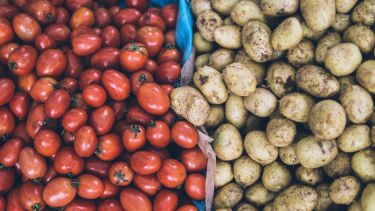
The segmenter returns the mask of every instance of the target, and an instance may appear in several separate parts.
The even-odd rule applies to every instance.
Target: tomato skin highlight
[[[147,211],[152,211],[152,204],[149,198],[143,193],[134,188],[126,188],[121,191],[120,196],[120,201],[123,208],[124,209],[130,211],[140,211],[138,210]]]
[[[205,197],[205,185],[206,177],[202,175],[197,173],[192,173],[194,174],[190,174],[186,179],[185,184],[185,191],[189,197],[195,200],[203,200]]]
[[[170,101],[168,96],[162,89],[158,84],[151,82],[149,83],[143,84],[139,89],[138,96],[137,94],[137,99],[142,108],[146,110],[149,113],[155,115],[161,115],[167,112],[169,108],[170,104]]]

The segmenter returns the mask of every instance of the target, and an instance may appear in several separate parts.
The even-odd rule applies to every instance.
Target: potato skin
[[[247,68],[253,71],[256,77],[257,84],[261,84],[263,81],[266,74],[266,71],[264,65],[260,63],[258,63],[254,61],[249,57],[247,55],[243,49],[242,49],[238,51],[235,57],[234,61],[237,62],[243,63]]]
[[[330,27],[334,20],[336,12],[335,5],[335,0],[301,0],[300,2],[300,6],[304,20],[306,21],[306,23],[312,30],[317,32],[322,31]]]
[[[307,26],[306,22],[302,22],[301,27],[302,25],[303,34],[305,39],[310,39],[316,41],[318,41],[322,35],[323,36],[325,34],[326,30],[321,31],[317,32],[313,31],[312,29]]]
[[[239,0],[211,0],[211,5],[213,9],[214,10],[220,14],[223,15],[229,15],[232,8]]]
[[[248,112],[245,107],[243,102],[243,98],[239,96],[232,94],[230,94],[225,104],[225,118],[228,122],[229,123],[240,129],[243,127],[246,121],[248,114]]]
[[[216,69],[221,72],[226,66],[234,62],[235,53],[231,50],[223,48],[220,48],[212,53],[209,59],[208,65]]]
[[[336,9],[338,13],[347,13],[354,7],[358,0],[336,0]]]
[[[214,30],[214,39],[216,43],[225,48],[231,49],[235,49],[240,48],[242,44],[241,41],[241,29],[239,26],[233,25],[226,25],[218,27]]]
[[[344,41],[353,43],[359,47],[362,53],[366,54],[371,52],[374,48],[375,44],[375,35],[373,31],[367,26],[361,25],[351,25],[345,32],[343,36]]]
[[[326,54],[324,60],[325,66],[333,75],[338,76],[344,76],[349,75],[354,72],[361,63],[362,61],[362,55],[360,50],[357,45],[350,43],[341,43],[329,49]]]
[[[321,38],[317,44],[317,46],[315,50],[315,58],[316,62],[321,63],[323,63],[328,50],[334,46],[342,42],[342,40],[340,34],[336,32],[331,32],[333,33],[330,33]]]
[[[215,152],[217,157],[221,160],[225,161],[229,161],[234,160],[238,158],[242,155],[243,149],[243,143],[241,135],[237,129],[237,128],[230,124],[223,124],[215,131],[214,136],[213,148]]]
[[[347,205],[351,203],[356,197],[360,190],[360,183],[356,177],[352,176],[345,176],[337,179],[333,181],[329,188],[329,195],[332,201],[337,204],[343,204]]]
[[[336,178],[341,176],[345,176],[351,174],[352,171],[351,166],[351,155],[348,153],[346,153],[339,151],[337,155],[334,160],[333,160],[329,163],[323,167],[323,169],[328,176],[332,178]]]
[[[271,45],[271,31],[269,27],[265,24],[259,21],[251,21],[246,24],[242,30],[242,43],[244,47],[245,52],[250,56],[250,58],[256,62],[265,62],[271,59],[273,55],[273,49]]]
[[[191,0],[190,5],[192,9],[193,14],[196,16],[197,16],[201,13],[206,10],[211,10],[211,4],[210,0]]]
[[[278,156],[278,151],[277,147],[273,146],[269,141],[267,138],[266,133],[262,131],[252,131],[247,134],[244,141],[244,146],[245,150],[251,159],[262,165],[266,165],[276,160]]]
[[[225,67],[225,68],[222,73],[223,78],[226,85],[229,90],[233,93],[239,96],[248,96],[253,92],[255,91],[256,87],[257,84],[256,79],[254,72],[247,68],[247,66],[239,62],[235,62]]]
[[[287,58],[288,60],[293,66],[298,67],[305,65],[312,64],[314,59],[314,46],[312,42],[306,39],[302,40],[302,41],[292,48],[291,47],[288,51]]]
[[[269,164],[264,168],[262,176],[262,182],[266,189],[267,189],[274,192],[278,192],[287,187],[288,187],[291,182],[292,178],[292,177],[289,171],[284,165],[276,161]]]
[[[225,114],[224,107],[221,105],[210,105],[210,111],[207,120],[205,124],[206,127],[211,128],[215,128],[219,126],[225,119]]]
[[[275,118],[270,120],[267,126],[266,130],[267,138],[269,139],[270,143],[277,147],[284,147],[290,145],[294,140],[297,130],[296,126],[293,121],[290,120],[285,118]]]
[[[234,183],[230,183],[219,189],[219,190],[215,196],[213,202],[213,206],[216,208],[231,208],[236,206],[241,200],[243,196],[244,192],[243,190],[238,184]]]
[[[193,40],[194,46],[197,52],[200,53],[205,53],[210,52],[213,48],[213,42],[210,42],[204,39],[199,32],[195,32],[197,33],[194,33]]]
[[[245,188],[255,183],[259,178],[262,170],[260,165],[254,161],[249,158],[248,156],[244,155],[234,161],[233,166],[234,180],[235,178],[236,183]]]
[[[296,74],[296,83],[299,88],[313,96],[322,98],[326,98],[331,97],[338,93],[339,89],[339,83],[337,79],[333,76],[323,69],[317,66],[312,65],[308,65],[299,69]]]
[[[273,31],[271,39],[271,43],[273,48],[280,51],[286,50],[296,46],[303,38],[303,32],[302,27],[298,19],[294,17],[291,17],[286,19]]]
[[[215,188],[218,188],[223,186],[227,184],[231,181],[233,180],[233,174],[231,164],[228,162],[221,161],[217,160],[216,163],[215,173],[214,180],[214,184]]]
[[[305,94],[296,92],[287,95],[281,98],[279,107],[281,114],[288,118],[289,119],[293,120],[293,121],[302,123],[307,122],[310,115],[311,108],[312,108],[315,102],[311,97]]]
[[[281,16],[285,16],[293,14],[296,12],[299,6],[299,1],[297,0],[261,0],[260,2],[260,6],[263,12],[266,16],[275,17]]]
[[[260,117],[265,117],[270,116],[277,106],[277,100],[276,98],[271,92],[264,88],[258,88],[248,96],[244,98],[244,104],[247,110],[248,110],[252,113]]]
[[[281,97],[289,93],[293,90],[295,86],[294,84],[296,71],[294,67],[287,63],[283,62],[273,62],[269,67],[267,71],[267,83],[269,87],[276,96]]]
[[[366,62],[362,63],[359,67],[356,72],[356,76],[357,82],[365,88],[372,94],[375,94],[375,60],[367,60]]]
[[[328,211],[330,206],[332,203],[332,201],[329,196],[329,184],[321,184],[317,186],[316,189],[318,196],[318,201],[316,206],[315,209],[319,211]]]
[[[208,65],[208,64],[210,58],[210,54],[206,53],[208,54],[202,54],[196,57],[194,67],[197,69],[204,66]]]
[[[299,181],[305,184],[309,185],[314,186],[319,183],[323,180],[323,173],[321,169],[322,168],[306,168],[302,166],[299,166],[296,171],[296,176]]]
[[[255,205],[260,206],[265,204],[272,200],[273,200],[276,195],[276,194],[271,191],[267,190],[264,186],[262,182],[257,182],[257,183],[247,188],[245,192],[244,198],[248,201]]]
[[[331,26],[333,30],[340,33],[344,31],[349,27],[351,23],[350,19],[350,15],[348,14],[336,14],[335,19]]]
[[[232,8],[230,15],[233,21],[237,24],[241,26],[243,26],[250,21],[255,20],[263,22],[265,22],[265,18],[263,13],[260,8],[257,4],[251,1],[248,1],[242,0],[238,2],[237,2]]]
[[[375,22],[375,1],[371,0],[365,0],[363,1],[362,1],[358,4],[356,6],[352,11],[352,19],[354,23],[361,23],[370,26],[374,24]]]
[[[197,26],[198,30],[204,39],[208,41],[214,41],[214,30],[219,27],[223,25],[223,21],[219,15],[213,11],[211,10],[206,10],[204,11],[198,15],[197,22]]]
[[[361,180],[362,182],[367,183],[374,182],[375,180],[375,152],[374,150],[370,148],[371,149],[362,150],[355,153],[352,157],[351,163],[353,171]]]
[[[288,165],[294,165],[299,164],[299,161],[296,155],[296,143],[293,143],[285,147],[280,147],[278,152],[279,156],[283,163],[287,164]]]
[[[373,183],[367,185],[362,193],[362,195],[360,201],[360,206],[363,211],[370,211],[375,210],[375,184]]]
[[[258,209],[252,205],[251,205],[247,203],[242,203],[234,210],[237,211],[258,211]]]
[[[318,200],[318,196],[317,192],[313,188],[306,186],[297,185],[293,185],[288,188],[280,193],[275,199],[273,205],[273,211],[287,211],[285,210],[292,211],[308,211],[313,210],[316,205]]]

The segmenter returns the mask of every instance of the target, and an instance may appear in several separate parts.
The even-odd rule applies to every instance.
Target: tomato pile
[[[202,201],[205,197],[205,171],[208,160],[198,146],[198,130],[185,120],[179,119],[171,109],[169,96],[181,75],[181,54],[176,47],[175,30],[179,6],[171,4],[162,8],[148,7],[148,0],[125,0],[126,9],[119,8],[117,0],[0,0],[0,211],[5,210],[53,210],[60,207],[66,210],[86,210],[167,211],[171,210],[194,211],[193,200]]]

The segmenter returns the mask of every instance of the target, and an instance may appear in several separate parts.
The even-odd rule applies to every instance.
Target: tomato
[[[12,73],[13,74],[17,76],[23,76],[29,74],[34,68],[36,64],[38,55],[36,49],[31,46],[27,45],[23,45],[21,46],[20,46],[10,53],[8,60],[8,67],[9,69]]]
[[[0,107],[0,138],[3,138],[4,135],[10,135],[13,131],[15,128],[15,121],[14,117],[9,109],[5,107]]]
[[[105,179],[103,180],[104,190],[100,198],[103,199],[109,198],[117,196],[120,191],[121,190],[119,186],[112,184],[109,179]],[[108,170],[106,173],[108,174]],[[108,176],[107,174],[106,177]]]
[[[61,123],[64,129],[64,131],[74,133],[84,125],[87,121],[88,117],[87,113],[84,109],[80,108],[73,108],[64,113],[64,114],[62,118]]]
[[[114,15],[121,10],[120,6],[113,6],[109,8],[109,10],[113,17],[113,15]]]
[[[141,107],[148,112],[154,115],[161,115],[167,112],[169,108],[170,104],[170,101],[168,96],[162,89],[158,84],[151,82],[143,84],[140,88],[138,92],[137,99]]]
[[[207,158],[201,150],[197,147],[190,149],[184,149],[181,154],[182,163],[183,163],[186,168],[188,172],[199,172],[205,170],[207,166],[207,162],[208,162]]]
[[[178,6],[175,4],[171,4],[164,6],[161,11],[161,16],[164,20],[165,21],[168,28],[175,28],[176,26],[178,14]]]
[[[202,175],[197,173],[193,173],[195,174],[191,174],[186,178],[185,185],[185,191],[189,197],[195,200],[203,200],[205,197],[205,184],[206,180],[205,176]]]
[[[128,109],[127,120],[128,122],[140,124],[144,126],[147,126],[154,118],[153,116],[148,113],[143,109],[136,103],[131,103],[129,110]]]
[[[117,120],[115,121],[124,119],[126,117],[127,109],[127,102],[125,101],[111,101],[110,104],[114,112],[115,118]],[[122,134],[121,132],[120,135]]]
[[[22,41],[26,42],[30,42],[34,41],[36,37],[40,34],[41,34],[41,28],[38,22],[32,17],[31,16],[24,13],[20,13],[16,15],[15,15],[13,19],[13,29],[16,34]]]
[[[67,59],[65,55],[61,50],[55,49],[49,49],[45,51],[39,56],[39,57],[36,64],[36,71],[38,76],[41,77],[47,76],[52,77],[57,77],[61,75],[64,71],[66,67],[67,63]]]
[[[35,82],[31,88],[30,93],[30,95],[34,101],[39,102],[45,102],[54,91],[57,84],[57,81],[54,79],[50,77],[43,77],[41,78],[40,78],[36,81]]]
[[[112,16],[109,10],[103,7],[100,7],[96,9],[94,13],[95,17],[95,25],[100,28],[104,28],[106,26],[110,25],[110,24],[112,21]]]
[[[161,184],[162,184],[168,188],[175,188],[182,184],[184,181],[186,177],[186,170],[182,163],[174,159],[166,159],[162,161],[162,163],[161,167],[157,173],[157,177]]]
[[[178,197],[176,193],[172,191],[168,190],[161,190],[156,196],[153,203],[153,210],[156,211],[174,211],[177,209],[178,203]]]
[[[116,27],[112,26],[106,26],[103,30],[102,34],[103,42],[103,46],[108,47],[118,48],[120,45],[121,40],[120,36],[120,32],[118,31]]]
[[[120,201],[123,208],[127,211],[141,211],[139,210],[146,211],[152,211],[152,206],[151,202],[147,196],[145,194],[138,190],[134,188],[126,188],[121,191],[120,196]]]
[[[48,206],[55,207],[61,207],[65,206],[71,202],[75,197],[77,192],[75,188],[77,184],[70,179],[62,177],[59,177],[54,179],[47,183],[43,191],[43,199]]]
[[[67,24],[69,22],[70,16],[69,12],[63,7],[57,7],[56,10],[55,20],[54,23],[59,24]]]
[[[32,1],[31,3],[27,5],[26,11],[33,17],[42,24],[49,24],[53,22],[54,22],[56,15],[56,9],[55,7],[50,1],[46,0],[35,0],[37,1]]]
[[[149,143],[153,146],[157,148],[163,148],[167,146],[170,142],[170,138],[171,136],[169,127],[165,122],[161,121],[152,121],[147,128],[146,133],[146,137]]]
[[[2,30],[0,32],[0,46],[4,45],[4,44],[13,40],[14,34],[12,27],[9,22],[9,21],[5,19],[0,17],[0,27]]]
[[[87,174],[83,174],[78,177],[78,183],[77,194],[81,197],[85,199],[95,199],[100,197],[103,192],[104,188],[102,181],[97,177],[93,175]]]
[[[122,134],[122,142],[125,149],[131,152],[133,152],[141,148],[145,145],[146,141],[145,130],[143,126],[135,124],[130,124]]]
[[[111,165],[111,163],[107,161],[104,161],[94,156],[91,157],[85,160],[85,172],[92,174],[100,178],[105,178],[108,176],[108,172]],[[88,127],[90,126],[85,126]]]
[[[7,104],[13,98],[15,91],[15,85],[13,81],[7,78],[0,78],[0,91],[1,89],[0,96],[0,106]]]
[[[102,48],[92,55],[90,59],[90,64],[92,68],[96,68],[102,70],[110,69],[113,68],[118,67],[119,63],[118,59],[120,54],[120,52],[118,49],[111,47],[105,47],[103,48]]]
[[[72,38],[71,42],[72,44],[72,48],[74,53],[79,56],[88,56],[92,54],[96,51],[102,46],[102,42],[103,42],[101,37],[97,35],[93,34],[80,34],[82,35],[78,35]]]
[[[141,69],[145,64],[147,60],[148,56],[148,52],[144,45],[139,43],[130,43],[126,45],[125,45],[123,49],[120,54],[119,59],[121,67],[126,71],[131,72],[133,72]]]
[[[165,43],[168,43],[176,45],[176,39],[175,30],[170,30],[166,32],[165,35]]]
[[[100,202],[98,207],[98,211],[109,211],[107,210],[116,211],[123,211],[123,210],[119,201],[120,200],[114,199],[107,199],[105,200]]]
[[[170,96],[174,88],[172,85],[166,84],[162,84],[160,85],[164,92],[169,96]]]
[[[17,92],[13,97],[9,103],[9,107],[13,114],[20,120],[25,118],[30,108],[30,104],[31,104],[29,95],[24,92]],[[0,87],[1,85],[1,78],[0,80]],[[6,91],[6,89],[3,90]]]
[[[161,186],[160,182],[158,180],[155,175],[140,175],[136,174],[133,181],[134,185],[143,192],[148,195],[151,196],[155,195],[159,190],[160,190]]]
[[[148,59],[146,62],[146,63],[143,68],[147,71],[151,73],[152,75],[155,71],[156,72],[158,65],[153,59]]]
[[[176,211],[198,211],[198,209],[194,206],[190,204],[186,204],[188,205],[184,205],[178,208]]]
[[[118,186],[128,186],[132,181],[134,177],[134,173],[129,164],[125,162],[120,161],[112,164],[111,168],[110,168],[108,176],[109,176],[109,180],[110,180],[112,184],[114,184]]]
[[[141,70],[142,71],[138,71],[132,74],[130,79],[131,81],[132,90],[135,95],[139,94],[138,93],[139,88],[143,83],[152,82],[154,81],[153,77],[151,73],[147,71]]]
[[[10,53],[14,51],[15,49],[19,47],[19,44],[14,42],[10,42],[3,45],[0,45],[0,62],[5,65],[9,64],[8,63],[8,60]]]
[[[98,141],[98,144],[96,152],[95,152],[98,157],[103,160],[108,161],[114,160],[116,158],[122,153],[123,149],[119,136],[110,133],[110,134],[105,135],[100,137]]]
[[[118,71],[111,69],[104,71],[102,75],[101,80],[102,83],[109,95],[113,100],[120,101],[124,100],[128,98],[130,93],[130,84],[129,80],[125,75]]]
[[[157,69],[155,73],[155,74],[157,81],[161,82],[162,83],[172,83],[178,81],[181,75],[181,68],[179,64],[173,61],[168,61],[166,62],[161,64]]]
[[[125,3],[126,7],[139,9],[140,10],[142,11],[146,10],[148,4],[148,0],[125,0]]]
[[[93,5],[93,0],[65,0],[65,6],[72,12],[73,12],[81,7],[85,6],[87,7],[91,7],[92,3]]]
[[[48,35],[44,34],[39,34],[36,38],[34,44],[35,48],[40,52],[50,49],[56,48],[56,43],[54,39]]]
[[[148,8],[147,8],[146,12],[154,13],[155,14],[160,15],[161,11],[161,9],[157,7],[150,7]]]
[[[58,87],[66,91],[71,95],[75,94],[78,91],[79,87],[78,80],[74,78],[70,77],[66,77],[62,79],[61,80],[58,85]]]
[[[162,30],[157,27],[151,26],[144,26],[137,31],[136,38],[137,42],[144,44],[148,51],[149,56],[152,57],[156,56],[160,51],[163,45],[164,41],[164,36]]]
[[[168,61],[173,61],[177,63],[181,61],[181,55],[179,51],[175,46],[175,45],[171,43],[167,43],[161,51],[158,57],[158,63],[160,64],[164,63]]]
[[[84,162],[83,158],[78,155],[77,154],[74,150],[73,147],[67,146],[59,150],[56,155],[54,159],[54,163],[53,164],[56,171],[60,174],[68,175],[69,174],[74,175],[78,175],[83,171],[84,167]]]
[[[79,86],[82,90],[83,89],[87,86],[94,83],[99,84],[100,84],[101,75],[102,73],[100,70],[91,68],[84,71],[83,71],[79,78]]]
[[[141,12],[139,10],[131,8],[124,8],[126,9],[122,9],[113,15],[113,22],[114,22],[116,26],[120,27],[124,25],[125,24],[133,24],[137,23],[141,16]]]
[[[54,165],[50,165],[48,168],[46,173],[45,176],[44,176],[42,181],[45,183],[47,183],[58,176],[58,174],[55,170],[53,166]]]
[[[93,111],[90,116],[90,123],[91,125],[95,130],[98,136],[99,135],[103,135],[108,133],[111,129],[115,121],[114,114],[113,110],[109,106],[105,105],[103,106],[98,108]]]
[[[65,132],[63,132],[62,137],[63,141],[67,144],[72,144],[74,142],[74,138],[75,138],[73,133]]]
[[[0,196],[0,211],[4,211],[6,207],[6,202],[4,198],[2,197],[4,196]]]
[[[160,157],[154,153],[149,151],[138,151],[132,155],[130,159],[130,163],[132,168],[137,174],[144,175],[149,175],[155,173],[160,169],[161,163]]]
[[[146,11],[141,17],[138,22],[138,24],[140,27],[147,26],[153,26],[157,27],[163,31],[163,33],[166,29],[166,24],[164,20],[157,14]]]
[[[71,102],[71,97],[68,92],[62,89],[58,89],[51,94],[47,100],[44,105],[44,110],[47,117],[56,119],[62,117],[69,107]]]
[[[48,129],[43,129],[38,132],[34,140],[34,146],[36,150],[39,154],[43,156],[48,157],[55,155],[58,151],[61,145],[61,140],[57,133],[52,130]]]
[[[78,198],[76,198],[65,207],[64,206],[64,211],[96,211],[96,205],[94,201]]]
[[[91,126],[85,125],[87,126],[83,126],[80,128],[78,130],[75,134],[74,147],[76,153],[81,157],[89,157],[93,155],[95,153],[98,141],[96,136],[95,131]]]
[[[71,49],[67,49],[65,52],[67,59],[67,65],[65,71],[66,76],[72,77],[77,79],[83,70],[83,63],[77,55],[75,55]]]
[[[164,148],[160,149],[148,146],[147,149],[152,152],[156,154],[160,157],[161,161],[162,161],[170,157],[170,153],[168,149],[169,148]]]
[[[3,18],[10,20],[17,14],[19,13],[19,10],[15,7],[11,5],[7,2],[4,4],[0,5],[0,17]]]
[[[65,43],[69,39],[71,31],[70,28],[63,24],[51,24],[45,29],[44,33],[51,37],[55,40],[57,44],[61,44]]]
[[[127,44],[134,41],[136,39],[136,35],[137,27],[133,24],[125,24],[121,27],[120,31],[121,43],[123,44]]]
[[[70,22],[70,27],[73,29],[77,28],[81,26],[91,27],[95,22],[95,17],[93,11],[86,7],[80,7],[79,9],[75,10],[71,17]]]
[[[20,153],[24,146],[24,142],[22,139],[18,138],[13,138],[4,143],[0,148],[0,166],[10,167],[14,165],[19,159]]]
[[[186,121],[179,121],[175,123],[175,124],[172,128],[172,139],[173,139],[175,143],[184,148],[193,148],[197,145],[199,137],[198,132],[198,130],[190,123]]]
[[[26,131],[26,126],[24,122],[19,122],[15,128],[13,134],[12,138],[20,138],[24,141],[25,145],[33,143],[32,142],[32,140],[28,135]]]
[[[7,207],[6,205],[6,210],[19,211],[24,211],[24,210],[20,202],[19,195],[20,187],[16,188],[11,191],[10,192],[7,197],[7,203],[6,201]]]
[[[44,158],[37,153],[33,148],[29,147],[26,147],[21,150],[19,158],[19,161],[22,173],[25,177],[29,179],[33,179],[42,178],[45,174],[47,170],[47,164]]]
[[[47,125],[49,122],[48,118],[44,111],[43,105],[38,105],[34,107],[33,107],[28,115],[26,123],[26,129],[27,133],[31,138],[35,138],[36,133]]]
[[[82,94],[83,94],[83,98],[86,104],[92,107],[98,107],[103,106],[107,98],[107,95],[105,89],[100,85],[94,84],[90,84],[84,88]]]
[[[1,177],[0,184],[0,193],[5,193],[9,191],[14,185],[16,178],[16,174],[14,170],[15,169],[9,168],[4,168],[0,169],[0,179]]]
[[[19,196],[20,201],[23,208],[29,211],[39,210],[43,210],[45,206],[45,203],[42,196],[43,186],[39,184],[29,181],[30,182],[23,183],[20,189]]]

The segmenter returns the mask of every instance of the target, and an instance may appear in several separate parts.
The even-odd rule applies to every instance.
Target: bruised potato
[[[311,97],[305,94],[296,92],[285,96],[281,98],[279,108],[282,115],[296,122],[300,122],[302,123],[307,122],[310,115],[311,108],[312,108],[315,102]]]
[[[214,10],[220,14],[223,15],[229,15],[232,8],[239,0],[211,0],[211,5],[213,9]]]
[[[332,178],[337,178],[337,177],[349,175],[352,172],[351,167],[351,155],[348,153],[346,153],[339,151],[337,155],[334,160],[333,160],[329,163],[323,167],[324,170],[327,175]]]
[[[263,12],[266,16],[274,17],[283,16],[294,14],[297,10],[299,5],[299,1],[297,0],[261,0],[260,2],[260,6]]]
[[[374,24],[375,22],[375,1],[371,0],[364,0],[366,1],[362,1],[358,4],[356,6],[352,11],[352,19],[354,23],[361,23],[370,26]]]
[[[291,92],[294,88],[295,74],[296,71],[294,67],[289,64],[282,62],[273,62],[269,67],[267,71],[267,83],[269,87],[276,96],[281,97]]]
[[[278,192],[287,187],[291,183],[292,177],[289,171],[284,165],[276,161],[270,164],[269,164],[264,168],[262,176],[262,182],[266,189],[267,189],[274,192]]]
[[[364,183],[375,182],[375,152],[372,148],[356,152],[352,157],[351,163],[353,171]]]
[[[197,52],[199,53],[203,53],[210,52],[213,48],[213,42],[210,42],[204,39],[199,32],[195,32],[197,33],[194,33],[193,40],[194,46]]]
[[[335,4],[335,0],[301,0],[300,2],[300,6],[304,20],[306,21],[306,23],[312,30],[317,32],[322,31],[330,27],[334,20],[336,12]]]
[[[239,96],[232,94],[230,94],[225,104],[225,117],[228,122],[229,123],[233,125],[239,129],[243,127],[246,121],[248,114],[243,102],[243,98]]]
[[[265,117],[270,116],[277,106],[277,100],[276,98],[271,92],[264,88],[258,88],[248,96],[244,98],[244,104],[247,110],[256,115],[260,117]]]
[[[337,204],[343,204],[347,205],[353,202],[360,190],[360,183],[356,177],[352,176],[343,176],[333,181],[329,188],[329,195],[332,201]]]
[[[213,11],[211,10],[206,10],[204,11],[198,15],[197,22],[197,26],[198,30],[204,39],[208,41],[214,41],[214,30],[219,27],[223,25],[223,21],[219,15]]]
[[[233,174],[231,164],[228,162],[221,161],[217,160],[216,163],[215,173],[214,178],[214,184],[215,188],[218,188],[223,186],[227,184],[231,181],[233,180]]]
[[[257,183],[253,185],[246,189],[244,197],[247,201],[258,206],[264,205],[265,204],[272,200],[275,196],[276,195],[274,192],[267,190],[263,184],[264,183],[258,182]]]
[[[294,140],[297,130],[296,126],[294,122],[288,119],[284,118],[275,118],[271,120],[270,120],[267,126],[266,130],[267,138],[269,139],[270,143],[277,147],[284,147],[290,145]]]
[[[297,185],[293,185],[288,188],[280,193],[275,199],[273,205],[273,211],[285,211],[289,210],[300,211],[309,211],[314,209],[317,204],[318,199],[318,195],[316,191],[312,188],[308,186]]]
[[[263,22],[265,22],[265,18],[263,13],[260,8],[257,4],[251,1],[244,0],[240,0],[242,1],[237,2],[232,8],[230,15],[233,21],[237,24],[241,26],[243,26],[250,21],[255,20]]]
[[[253,92],[254,92],[256,88],[256,83],[257,85],[255,74],[251,70],[247,68],[247,66],[239,62],[235,62],[225,67],[225,68],[222,73],[223,78],[226,85],[229,90],[233,93],[239,96],[248,96]]]
[[[219,189],[219,190],[215,196],[213,202],[213,206],[216,208],[231,208],[236,206],[241,200],[243,196],[244,192],[243,190],[238,184],[234,183],[229,183],[223,187]]]
[[[334,46],[340,43],[341,43],[341,38],[340,34],[336,32],[331,32],[333,33],[330,33],[321,38],[317,44],[317,46],[315,52],[315,58],[316,62],[321,63],[323,63],[328,50]]]
[[[375,60],[369,60],[361,64],[356,72],[356,76],[357,82],[369,91],[371,94],[375,94]]]
[[[261,174],[261,166],[257,163],[249,158],[248,156],[244,155],[234,161],[233,168],[234,178],[236,182],[236,183],[245,188],[255,183],[259,178]]]
[[[267,138],[266,133],[262,131],[252,131],[246,135],[244,142],[244,146],[245,150],[251,159],[262,165],[266,165],[276,160],[278,156],[278,151],[277,147],[276,147],[271,144]]]
[[[226,66],[232,63],[233,63],[235,55],[234,52],[228,49],[220,48],[212,53],[209,59],[208,65],[218,70],[218,71],[222,71]]]
[[[219,27],[214,30],[214,41],[222,47],[230,49],[236,49],[241,47],[242,46],[241,39],[241,29],[239,26],[233,25],[226,25]]]
[[[243,143],[241,135],[237,129],[237,128],[230,124],[223,124],[215,131],[214,136],[213,148],[215,152],[217,157],[221,160],[225,161],[229,161],[234,160],[238,158],[242,155],[243,149]]]
[[[225,114],[224,107],[221,105],[210,105],[210,111],[207,120],[205,124],[206,127],[211,128],[215,128],[219,126],[225,119]]]
[[[286,19],[273,31],[271,39],[271,43],[273,48],[280,51],[286,50],[296,46],[303,38],[303,32],[302,27],[298,19],[294,17],[291,17]]]
[[[325,66],[333,75],[338,76],[344,76],[349,75],[355,71],[361,63],[362,61],[362,55],[360,49],[355,44],[351,43],[342,43],[333,47],[328,50],[325,56],[324,62]]]
[[[279,156],[283,163],[284,163],[288,165],[294,165],[299,164],[299,161],[296,154],[296,143],[293,143],[285,147],[280,147],[278,152]]]
[[[321,169],[319,168],[306,168],[302,166],[299,166],[296,171],[296,176],[299,181],[305,184],[313,186],[321,182],[323,178],[323,173]]]
[[[291,47],[288,51],[287,58],[290,63],[295,66],[298,67],[305,65],[307,65],[313,63],[314,57],[314,46],[312,42],[306,39],[302,40],[302,41],[292,48]]]
[[[344,41],[353,43],[358,46],[362,53],[366,54],[371,52],[374,48],[375,42],[375,35],[373,31],[367,26],[359,25],[351,25],[345,32],[343,36]]]

